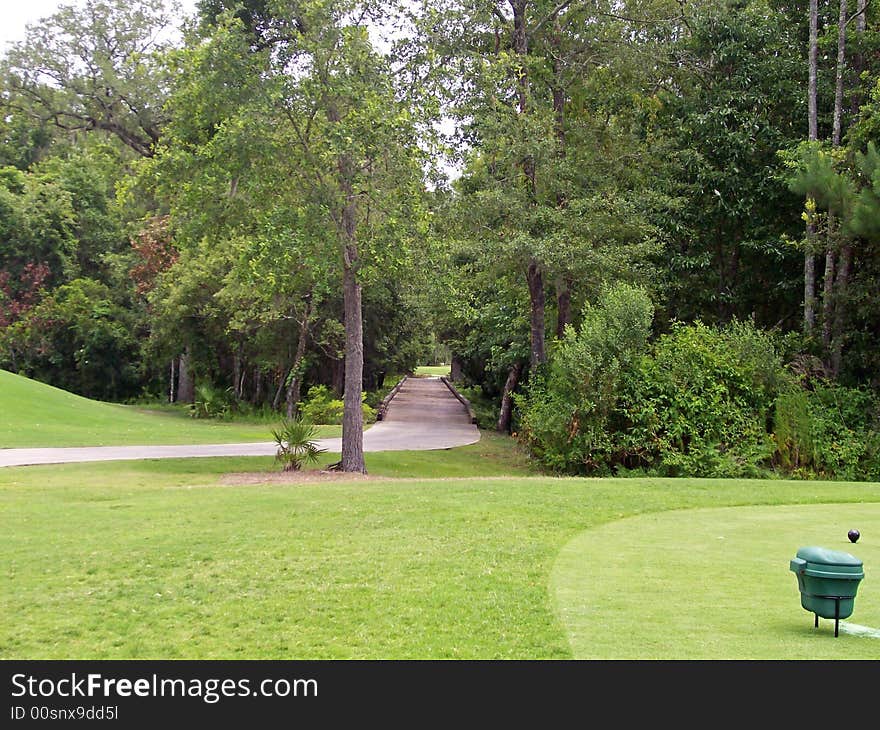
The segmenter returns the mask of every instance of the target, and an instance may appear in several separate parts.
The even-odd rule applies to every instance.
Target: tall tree
[[[809,0],[808,83],[807,97],[808,103],[808,138],[812,143],[818,140],[817,78],[818,74],[818,0]],[[806,246],[804,257],[804,330],[808,335],[812,333],[816,324],[815,267],[815,224],[812,219],[811,211],[815,205],[808,196],[807,203]]]
[[[8,94],[4,106],[68,132],[99,130],[115,137],[140,156],[151,156],[165,118],[163,106],[172,76],[165,54],[175,41],[168,39],[177,19],[174,13],[180,8],[175,0],[85,0],[81,6],[63,5],[55,14],[28,28],[25,40],[13,45],[5,56],[2,72],[7,79]]]
[[[163,148],[155,167],[175,203],[171,213],[184,237],[195,243],[209,230],[230,238],[249,230],[277,241],[281,232],[299,254],[278,264],[304,268],[340,280],[345,335],[342,470],[364,472],[362,399],[364,364],[363,287],[405,263],[407,246],[418,222],[424,188],[416,111],[396,89],[390,60],[374,50],[367,25],[382,17],[382,6],[350,0],[314,0],[291,7],[270,5],[271,23],[248,27],[232,11],[219,14],[211,27],[211,38],[192,46],[184,83],[168,109],[181,108],[171,125],[174,144]],[[297,348],[289,378],[299,378],[303,352]],[[186,191],[176,191],[178,181],[203,169]],[[223,194],[217,199],[217,179]],[[329,272],[326,261],[335,261]]]
[[[442,4],[432,3],[427,18],[427,42],[438,57],[452,59],[450,113],[459,121],[464,174],[454,187],[460,240],[469,239],[486,267],[498,277],[514,272],[528,294],[526,316],[529,327],[528,372],[533,376],[548,357],[547,319],[556,308],[556,331],[562,330],[586,296],[597,293],[597,284],[606,277],[639,275],[649,250],[656,253],[658,241],[648,219],[656,199],[637,191],[640,176],[652,168],[631,101],[645,92],[644,80],[650,73],[647,46],[639,43],[641,20],[627,19],[617,3],[576,3],[527,0],[468,3],[452,1]],[[511,386],[520,370],[513,361],[503,366],[504,380]],[[648,21],[662,2],[634,12]]]

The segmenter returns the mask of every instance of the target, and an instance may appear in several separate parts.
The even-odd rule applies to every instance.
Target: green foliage
[[[475,415],[478,428],[486,430],[495,430],[499,416],[500,410],[500,402],[498,398],[489,398],[480,386],[464,386],[456,384],[456,387],[459,391],[470,403]]]
[[[1,168],[0,173],[0,270],[9,272],[16,279],[28,263],[45,262],[50,268],[53,281],[57,286],[70,271],[78,242],[75,237],[76,216],[71,194],[53,176],[45,174],[23,173],[13,168]]]
[[[282,463],[284,471],[298,471],[305,464],[318,462],[319,456],[327,450],[319,447],[315,442],[317,435],[317,427],[311,422],[302,418],[285,419],[279,428],[273,430],[272,434],[278,446],[276,454],[276,460]]]
[[[167,64],[168,56],[164,53],[172,46],[166,31],[174,22],[165,0],[85,0],[84,8],[65,3],[54,14],[29,27],[24,41],[12,44],[2,59],[1,75],[8,79],[8,99],[13,107],[41,124],[50,119],[62,129],[111,135],[139,155],[149,155],[164,122],[163,104],[173,73]]]
[[[514,397],[520,413],[519,437],[542,463],[554,470],[582,472],[606,472],[614,460],[617,446],[614,439],[623,378],[646,348],[654,311],[652,303],[644,290],[624,284],[618,284],[605,292],[595,307],[586,307],[579,331],[569,326],[553,353],[545,371],[532,377],[525,395]]]
[[[784,367],[779,340],[748,322],[734,321],[720,328],[702,323],[677,324],[648,347],[631,323],[624,328],[614,326],[628,321],[617,309],[614,317],[596,316],[609,305],[604,304],[586,313],[581,333],[569,332],[552,356],[547,371],[531,383],[527,396],[518,398],[523,426],[521,433],[531,452],[545,467],[570,473],[646,473],[665,476],[740,477],[755,478],[777,473],[804,478],[871,480],[880,476],[880,403],[872,392],[824,382],[801,384],[792,371]]]
[[[764,2],[695,3],[687,31],[666,47],[672,58],[677,83],[660,85],[657,135],[668,147],[663,183],[687,201],[668,216],[664,228],[673,240],[663,265],[670,317],[688,321],[722,322],[733,316],[754,317],[760,325],[771,326],[780,319],[780,312],[796,306],[802,293],[802,254],[785,240],[801,235],[804,226],[799,218],[803,201],[779,182],[785,169],[776,151],[799,141],[806,132],[806,49],[800,26]]]
[[[630,453],[642,452],[639,457],[666,475],[737,476],[758,476],[773,452],[766,434],[777,392],[785,380],[781,358],[771,337],[750,323],[735,321],[725,327],[711,327],[699,322],[689,325],[677,325],[655,343],[650,356],[642,359],[629,379],[624,409],[630,426],[624,440]]]
[[[801,389],[783,394],[777,399],[774,423],[778,465],[784,470],[797,476],[852,480],[877,480],[880,476],[880,402],[875,395],[863,388],[850,388],[828,383],[821,383],[811,390]]]
[[[309,388],[306,399],[299,404],[299,412],[302,418],[310,422],[325,425],[342,424],[344,404],[342,399],[334,398],[332,393],[326,385],[317,385]],[[376,421],[377,410],[367,403],[367,394],[365,391],[362,395],[362,407],[364,422],[371,423]]]
[[[90,279],[76,279],[60,287],[29,310],[11,326],[0,331],[0,366],[84,396],[101,400],[121,400],[138,394],[141,374],[139,370],[140,352],[137,323],[133,314],[115,300],[114,294],[107,285]]]
[[[786,472],[795,473],[807,470],[816,460],[816,451],[813,439],[813,427],[811,421],[812,416],[808,391],[797,389],[779,395],[775,403],[774,422],[776,449],[776,456],[779,466]]]
[[[232,392],[231,388],[221,389],[209,383],[198,383],[194,389],[195,400],[190,406],[190,415],[194,418],[207,418],[222,419],[227,417],[233,409]]]

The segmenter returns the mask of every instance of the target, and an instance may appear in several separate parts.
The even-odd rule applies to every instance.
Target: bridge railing
[[[401,388],[404,383],[407,379],[409,375],[404,375],[401,379],[387,395],[382,399],[377,408],[377,421],[383,420],[391,401]]]
[[[444,376],[440,376],[440,380],[444,383],[451,392],[465,407],[468,413],[468,415],[472,424],[477,424],[477,417],[468,399],[463,396],[454,386],[448,378]]]

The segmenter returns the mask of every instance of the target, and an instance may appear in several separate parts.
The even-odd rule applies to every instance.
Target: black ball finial
[[[851,529],[848,533],[849,540],[853,543],[857,542],[860,536],[860,532],[855,529]]]

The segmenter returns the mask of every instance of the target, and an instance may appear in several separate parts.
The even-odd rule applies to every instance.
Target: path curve
[[[480,438],[480,431],[471,421],[466,410],[439,378],[408,378],[391,402],[383,420],[374,424],[364,432],[364,450],[368,452],[380,451],[445,449],[476,443]],[[0,467],[61,463],[118,460],[240,456],[274,456],[277,447],[273,441],[237,444],[33,448],[0,449]],[[341,453],[341,437],[318,439],[318,445],[332,453]]]

